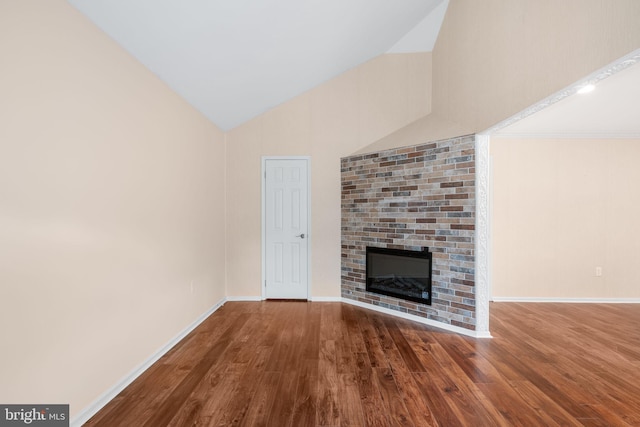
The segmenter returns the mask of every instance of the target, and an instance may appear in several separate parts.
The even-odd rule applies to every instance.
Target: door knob
[[[303,233],[299,235],[297,235],[294,237],[299,237],[303,239],[305,238],[305,234]]]

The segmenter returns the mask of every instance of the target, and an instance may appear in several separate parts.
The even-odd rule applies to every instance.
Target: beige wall
[[[313,193],[313,228],[323,232],[322,241],[313,241],[314,296],[335,295],[334,284],[338,276],[337,251],[339,240],[337,157],[355,152],[363,153],[452,137],[484,130],[637,48],[640,43],[640,2],[633,0],[569,0],[565,1],[495,0],[480,2],[469,0],[451,0],[432,58],[432,74],[424,75],[433,82],[432,104],[428,114],[405,127],[385,127],[384,132],[377,132],[369,126],[382,124],[374,114],[367,114],[369,127],[356,110],[389,105],[382,96],[371,97],[359,107],[353,102],[355,83],[346,83],[345,89],[336,89],[332,99],[345,99],[332,112],[347,122],[336,137],[316,137],[314,123],[320,124],[317,128],[331,133],[332,121],[315,120],[319,112],[306,99],[312,99],[311,93],[321,93],[350,77],[343,76],[230,133],[229,144],[230,165],[253,145],[254,176],[250,178],[240,170],[234,171],[238,176],[230,177],[229,193],[235,193],[234,182],[243,182],[244,193],[238,194],[244,201],[229,205],[230,229],[238,228],[241,221],[251,224],[250,229],[244,230],[241,242],[230,242],[228,253],[230,258],[228,289],[229,295],[258,295],[260,272],[256,263],[260,255],[259,226],[259,156],[269,154],[313,154],[314,186],[320,181],[323,188]],[[298,136],[288,135],[279,139],[268,137],[269,145],[264,144],[263,125],[270,129],[285,129],[284,117],[291,117],[300,116],[292,130],[299,131]],[[328,143],[342,139],[336,148]],[[250,254],[245,260],[235,254]],[[384,110],[390,116],[397,110]],[[317,155],[323,163],[317,164]],[[234,216],[242,210],[241,217]]]
[[[640,44],[640,2],[633,0],[569,0],[561,2],[546,0],[451,0],[433,54],[384,55],[282,105],[235,129],[228,133],[229,195],[227,228],[236,238],[228,240],[228,292],[229,296],[259,296],[260,290],[260,157],[264,155],[312,155],[313,296],[337,296],[339,272],[338,252],[340,232],[338,158],[357,152],[368,152],[452,137],[484,130],[633,50]],[[429,66],[413,62],[409,58],[428,58]]]
[[[224,297],[224,135],[63,0],[0,1],[0,217],[0,384],[0,403],[70,403],[73,417]]]
[[[395,132],[372,144],[361,148],[359,152],[369,152],[415,144],[424,141],[440,140],[483,131],[636,49],[640,46],[640,1],[633,0],[450,0],[446,14],[432,54],[433,68],[432,74],[433,90],[431,115]]]
[[[343,74],[287,102],[227,133],[228,199],[227,292],[229,296],[261,296],[261,156],[311,155],[312,175],[311,179],[312,221],[310,233],[312,241],[312,297],[338,297],[340,293],[340,157],[346,156],[430,112],[431,86],[431,55],[427,53],[384,55]]]
[[[640,194],[634,186],[640,181],[640,170],[637,166],[637,160],[640,155],[640,140],[613,139],[609,140],[583,139],[520,139],[492,138],[491,147],[494,174],[492,239],[492,296],[499,297],[536,298],[640,298],[640,271],[637,267],[637,256],[640,252]],[[595,277],[595,267],[602,267],[602,277]]]
[[[451,0],[433,52],[433,112],[443,119],[459,123],[475,132],[481,131],[509,117],[634,50],[640,46],[640,2],[635,0]]]
[[[458,123],[445,120],[433,113],[415,121],[408,125],[360,149],[357,153],[368,153],[375,152],[412,145],[423,142],[443,140],[459,136],[469,135],[474,133],[473,129],[469,126],[465,127]]]
[[[23,0],[0,3],[0,328],[5,343],[0,360],[0,402],[71,402],[73,414],[86,406],[226,294],[236,296],[260,296],[260,158],[265,155],[310,155],[312,159],[312,297],[340,295],[340,157],[371,149],[367,146],[431,112],[433,74],[433,116],[403,133],[400,146],[484,129],[639,46],[639,2],[632,0],[596,1],[452,0],[433,54],[382,55],[272,110],[228,133],[226,155],[223,134],[62,0]],[[608,272],[616,265],[605,264],[603,278],[611,280]],[[385,139],[379,147],[390,148],[399,143]],[[228,192],[225,219],[225,178]]]

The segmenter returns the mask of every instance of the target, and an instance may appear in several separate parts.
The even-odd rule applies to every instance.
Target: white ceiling
[[[223,130],[228,130],[305,91],[384,52],[432,51],[449,0],[180,0],[67,0],[190,103]]]
[[[636,63],[598,82],[593,91],[585,94],[575,93],[547,107],[540,111],[499,130],[491,135],[499,137],[528,138],[532,137],[549,138],[640,138],[640,64]]]

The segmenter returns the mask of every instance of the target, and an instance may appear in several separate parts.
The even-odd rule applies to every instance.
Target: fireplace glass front
[[[372,247],[366,247],[366,291],[376,293],[421,303],[431,305],[431,287],[432,255],[428,248],[418,251]]]

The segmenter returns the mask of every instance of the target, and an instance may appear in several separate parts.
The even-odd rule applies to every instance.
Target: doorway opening
[[[308,299],[310,283],[310,219],[310,157],[262,157],[262,276],[263,280],[262,299]]]

